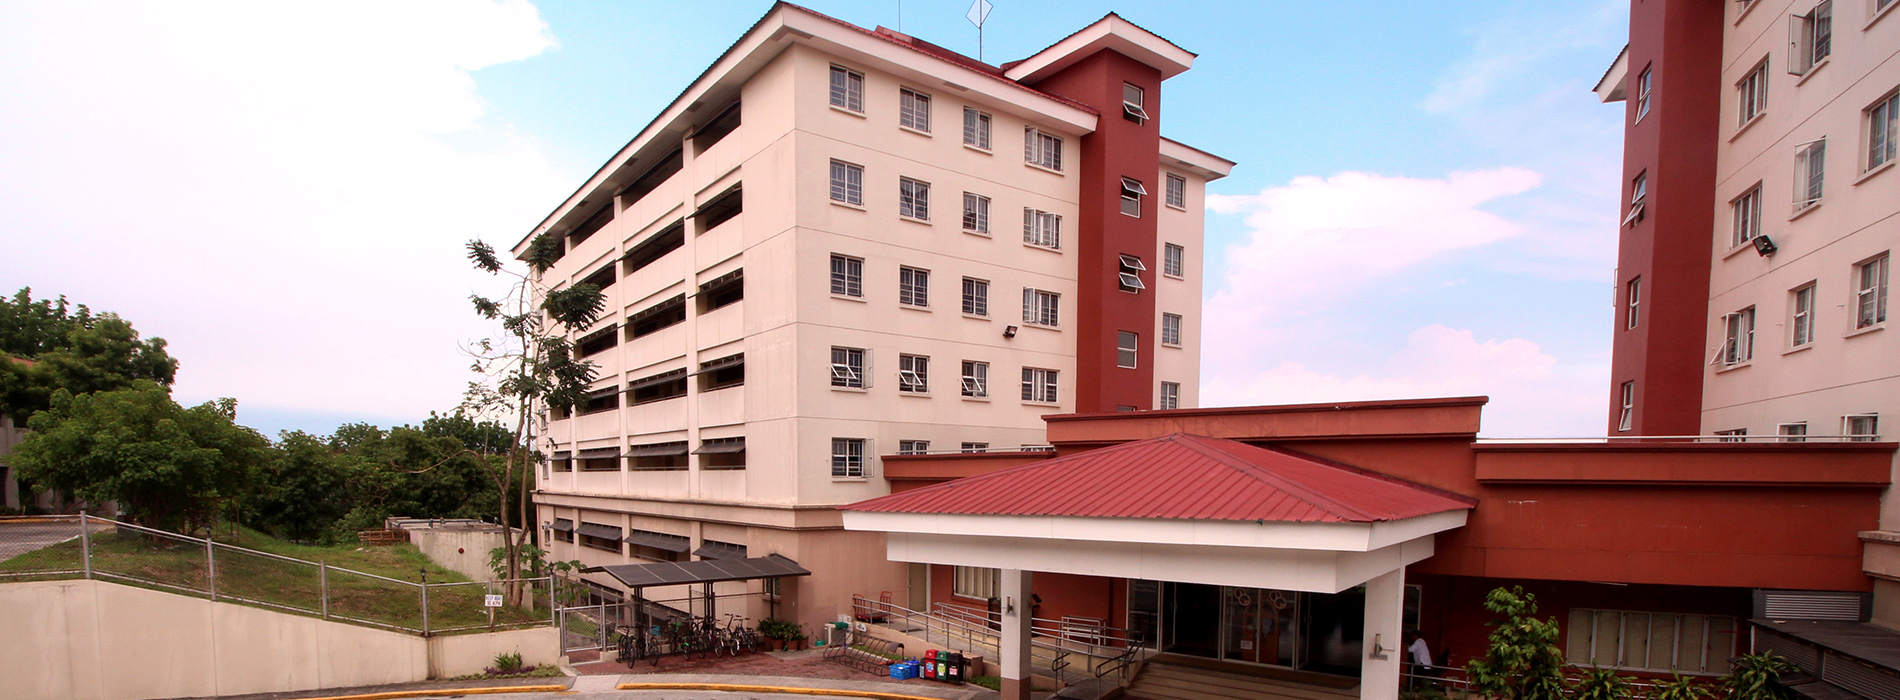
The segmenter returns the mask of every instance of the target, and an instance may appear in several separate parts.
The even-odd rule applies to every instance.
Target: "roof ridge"
[[[1224,465],[1283,491],[1307,504],[1336,512],[1347,513],[1367,521],[1378,521],[1383,519],[1360,509],[1321,495],[1309,487],[1263,468],[1247,463],[1236,456],[1203,443],[1207,438],[1178,432],[1164,437]],[[1316,461],[1316,465],[1337,469],[1334,465],[1321,463]],[[1197,439],[1175,441],[1176,436]],[[1235,442],[1248,448],[1253,446]]]

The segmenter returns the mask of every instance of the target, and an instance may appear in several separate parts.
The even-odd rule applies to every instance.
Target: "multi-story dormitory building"
[[[515,248],[519,256],[536,236],[559,238],[566,253],[541,279],[550,287],[591,282],[604,288],[608,310],[595,327],[574,337],[579,354],[598,366],[597,390],[583,406],[551,408],[545,418],[552,461],[539,472],[535,497],[554,557],[596,565],[782,555],[811,570],[810,577],[719,584],[719,593],[758,593],[720,605],[757,619],[771,612],[809,623],[835,619],[854,593],[906,595],[911,571],[885,560],[883,537],[843,531],[837,506],[887,493],[881,455],[1018,450],[1043,444],[1045,414],[1192,407],[1198,398],[1203,188],[1234,164],[1161,136],[1163,81],[1187,69],[1194,55],[1112,14],[1024,61],[997,68],[887,29],[867,30],[781,2]],[[620,595],[613,580],[594,574],[605,598]]]

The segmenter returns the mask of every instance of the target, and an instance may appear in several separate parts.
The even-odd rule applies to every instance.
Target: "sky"
[[[128,317],[143,335],[164,337],[181,366],[174,393],[183,404],[235,396],[241,421],[270,435],[293,428],[326,434],[342,422],[411,423],[454,408],[472,375],[463,346],[495,330],[471,312],[467,296],[503,292],[503,283],[470,268],[461,245],[476,237],[506,250],[613,154],[772,6],[767,0],[674,2],[35,2],[0,2],[0,292],[25,286]],[[1601,436],[1607,416],[1622,106],[1600,104],[1590,90],[1626,41],[1626,1],[1402,3],[994,1],[982,48],[992,64],[1022,58],[1112,11],[1198,54],[1193,69],[1164,84],[1163,134],[1238,162],[1231,176],[1208,187],[1202,406],[1488,394],[1485,437]],[[809,0],[808,7],[865,27],[885,25],[970,55],[979,49],[964,0]]]

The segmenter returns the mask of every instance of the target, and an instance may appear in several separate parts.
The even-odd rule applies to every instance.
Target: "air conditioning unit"
[[[1753,593],[1753,617],[1757,619],[1780,620],[1830,620],[1864,622],[1870,618],[1871,606],[1871,594],[1854,592],[1775,590],[1755,589]]]

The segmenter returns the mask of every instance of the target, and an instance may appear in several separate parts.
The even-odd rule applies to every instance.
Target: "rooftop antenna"
[[[983,62],[983,28],[987,18],[993,8],[989,0],[975,0],[966,17],[977,27],[979,36],[979,62]]]

